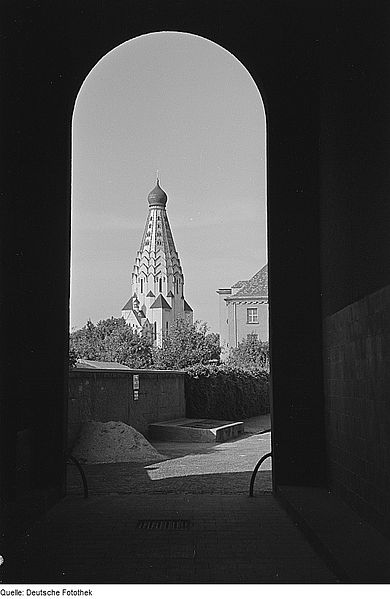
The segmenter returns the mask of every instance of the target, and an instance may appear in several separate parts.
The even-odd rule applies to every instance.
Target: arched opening
[[[205,405],[203,414],[191,407],[186,390],[183,417],[232,423],[236,435],[235,421],[247,420],[245,438],[236,440],[237,454],[246,437],[254,437],[247,462],[242,465],[241,492],[258,459],[270,449],[270,415],[268,391],[260,382],[256,369],[269,370],[268,347],[268,287],[266,209],[266,127],[264,106],[258,88],[247,70],[232,54],[205,38],[175,31],[145,35],[122,44],[103,57],[86,78],[77,98],[73,119],[73,179],[71,329],[79,329],[89,315],[94,322],[122,315],[138,332],[152,328],[154,345],[162,344],[183,306],[182,317],[206,322],[210,328],[209,337],[219,335],[222,365],[244,373],[246,389],[237,389],[223,409]],[[158,168],[157,182],[169,196],[169,223],[164,212],[150,199],[155,190],[146,198]],[[136,414],[145,400],[141,390],[127,415],[126,424],[140,426]],[[177,416],[175,408],[148,415],[148,425]],[[258,477],[264,477],[266,491],[272,490],[269,460]],[[73,421],[75,397],[71,397],[71,430],[76,430],[81,423]],[[117,361],[113,353],[95,356],[102,361]],[[194,364],[179,362],[168,364],[168,368],[179,369]],[[130,287],[128,272],[133,263],[133,283]],[[215,356],[210,356],[210,367],[215,368]],[[147,435],[149,430],[143,422],[142,432]]]
[[[25,488],[15,491],[16,480],[41,492],[43,510],[63,493],[63,438],[67,368],[65,360],[68,319],[68,245],[70,202],[70,139],[72,108],[80,85],[95,63],[114,46],[149,31],[184,29],[213,40],[236,55],[249,69],[258,85],[263,79],[268,123],[268,180],[272,310],[274,431],[276,492],[283,492],[283,485],[304,486],[303,496],[310,485],[326,485],[325,466],[354,469],[350,476],[337,478],[331,489],[347,484],[345,491],[362,490],[369,502],[376,499],[372,487],[360,484],[365,478],[354,474],[366,465],[359,459],[366,446],[343,433],[346,420],[343,411],[327,423],[325,448],[324,421],[331,403],[343,408],[343,401],[334,401],[332,380],[324,387],[322,379],[323,358],[330,357],[324,368],[329,380],[334,365],[340,373],[340,352],[324,345],[322,335],[337,312],[342,320],[333,330],[351,336],[351,319],[361,329],[354,303],[389,283],[385,257],[388,246],[386,178],[378,176],[378,165],[386,163],[385,123],[388,104],[384,87],[385,52],[380,60],[384,19],[377,13],[370,33],[363,10],[334,9],[322,12],[324,35],[319,35],[318,9],[303,3],[247,3],[245,12],[238,3],[212,13],[207,3],[163,3],[159,2],[105,4],[105,11],[68,6],[70,19],[64,20],[56,8],[32,6],[12,20],[14,34],[3,41],[11,44],[8,95],[18,120],[7,119],[8,133],[9,213],[14,215],[13,228],[5,218],[8,236],[4,247],[9,287],[17,291],[6,299],[3,341],[7,348],[7,366],[3,369],[10,385],[1,400],[8,408],[3,424],[4,457],[1,483],[4,497],[25,497]],[[341,374],[341,399],[346,396],[352,411],[350,426],[361,428],[363,409],[361,398],[354,400],[362,385]],[[380,434],[371,434],[371,467],[380,467],[386,446]],[[264,547],[248,545],[245,573],[256,583],[254,555],[262,556]],[[386,414],[378,386],[373,427],[383,424]],[[69,517],[61,530],[78,527],[84,536],[83,521]],[[23,465],[27,480],[21,482],[17,459],[30,457]],[[106,556],[90,566],[94,573],[104,571]],[[378,380],[377,362],[370,360],[371,380]],[[30,568],[37,580],[42,581],[42,557],[37,568]],[[68,547],[59,558],[61,584]],[[378,50],[376,64],[362,39]],[[367,347],[361,332],[352,347]],[[103,520],[97,513],[94,530],[102,531]],[[343,360],[348,372],[354,372],[353,362]],[[57,534],[50,547],[54,556],[58,541]],[[346,360],[357,358],[355,350],[346,353]],[[119,566],[128,572],[129,556]],[[90,506],[86,501],[84,514],[90,516]],[[17,561],[15,569],[21,571],[23,560]],[[338,451],[340,438],[346,451]],[[25,568],[24,581],[32,581]],[[126,521],[117,519],[121,531]],[[12,426],[18,409],[17,428]],[[350,449],[359,451],[351,460]],[[264,523],[261,509],[256,516]],[[381,298],[381,311],[387,306]],[[126,529],[127,539],[134,533]]]

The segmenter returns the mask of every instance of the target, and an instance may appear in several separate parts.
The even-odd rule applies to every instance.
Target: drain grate
[[[176,519],[167,519],[165,520],[139,520],[137,523],[137,529],[152,530],[188,530],[190,527],[190,520]]]

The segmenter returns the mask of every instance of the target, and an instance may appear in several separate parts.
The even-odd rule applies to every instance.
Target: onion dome
[[[168,197],[164,190],[160,187],[159,180],[157,177],[157,183],[154,189],[150,192],[148,196],[148,200],[149,206],[156,206],[163,207],[165,208],[167,201]]]

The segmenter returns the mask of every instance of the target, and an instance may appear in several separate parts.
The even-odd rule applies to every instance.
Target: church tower
[[[134,328],[137,332],[151,335],[156,345],[161,347],[164,336],[169,333],[170,326],[177,317],[184,317],[192,323],[193,319],[193,311],[184,298],[184,278],[178,254],[174,242],[166,210],[167,195],[161,187],[157,177],[156,187],[148,194],[149,210],[139,250],[136,256],[132,274],[132,296],[122,309],[122,315],[128,324]]]

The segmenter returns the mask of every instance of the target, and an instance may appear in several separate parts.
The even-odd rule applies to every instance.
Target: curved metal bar
[[[77,459],[73,456],[71,454],[67,454],[66,458],[67,458],[68,462],[70,460],[77,468],[78,469],[82,479],[84,492],[84,498],[87,499],[88,497],[88,486],[86,477],[83,469],[81,465]]]
[[[262,457],[258,462],[255,467],[252,474],[250,483],[249,496],[253,498],[253,491],[255,479],[258,471],[261,465],[267,458],[272,457],[272,452],[270,452],[266,454],[262,456]]]

